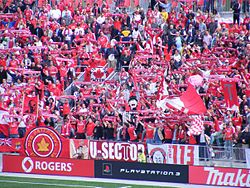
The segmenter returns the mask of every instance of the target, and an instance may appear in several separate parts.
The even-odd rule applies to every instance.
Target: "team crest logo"
[[[62,145],[59,135],[53,130],[48,128],[42,127],[38,127],[40,128],[36,128],[30,131],[26,138],[25,143],[25,151],[28,156],[49,157],[59,157],[60,153],[61,153]]]

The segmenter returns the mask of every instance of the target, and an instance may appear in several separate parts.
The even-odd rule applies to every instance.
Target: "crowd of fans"
[[[79,6],[61,2],[53,5],[45,3],[38,8],[35,3],[29,4],[25,1],[13,1],[10,5],[2,7],[0,17],[0,57],[0,106],[10,112],[6,118],[13,118],[9,125],[9,137],[23,137],[28,130],[38,126],[51,126],[61,131],[61,135],[67,138],[130,141],[138,141],[152,143],[208,144],[231,147],[233,143],[239,146],[244,145],[250,145],[250,49],[249,36],[250,18],[246,15],[241,23],[222,23],[218,14],[200,11],[193,12],[192,7],[181,3],[177,10],[173,4],[167,12],[164,3],[158,3],[147,10],[137,7],[132,14],[128,14],[125,8],[117,8],[112,12],[107,3]],[[192,120],[189,116],[177,110],[169,108],[163,112],[156,106],[163,78],[166,82],[165,88],[167,97],[180,96],[186,90],[188,83],[188,78],[193,75],[199,75],[203,77],[203,83],[195,88],[202,98],[207,109],[207,113],[203,114],[204,130],[200,135],[187,135],[188,129]],[[236,81],[239,104],[239,109],[228,109],[225,103],[220,81],[226,79]],[[22,108],[24,101],[24,95],[39,97],[37,114],[24,114]],[[65,95],[64,91],[67,87],[71,95]],[[78,81],[79,77],[83,77],[83,81]],[[8,135],[1,134],[1,138]]]

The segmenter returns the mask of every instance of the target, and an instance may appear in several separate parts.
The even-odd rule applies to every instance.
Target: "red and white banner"
[[[195,115],[194,114],[193,119],[191,123],[191,125],[188,131],[188,135],[200,135],[204,129],[204,124],[203,120],[202,120],[200,115]]]
[[[228,168],[207,167],[195,166],[189,166],[189,183],[194,184],[212,185],[219,186],[224,186],[245,187],[250,187],[250,176],[249,171],[248,169]]]
[[[236,87],[236,83],[235,82],[225,81],[221,81],[221,84],[223,89],[225,102],[226,102],[226,106],[229,108],[230,108],[234,109],[236,106],[236,110],[239,105],[237,93]]]
[[[76,160],[72,159],[52,158],[44,158],[28,157],[18,156],[4,155],[3,158],[3,172],[27,173],[36,174],[58,175],[75,176],[79,176],[94,177],[94,161],[92,160]],[[13,162],[15,163],[13,166]]]
[[[138,157],[138,150],[142,149],[140,150],[145,153],[145,146],[144,144],[136,143],[118,142],[102,141],[90,141],[89,144],[89,153],[90,159],[102,159],[107,160],[126,161],[137,161]]]
[[[5,116],[10,114],[9,113],[7,110],[6,110],[0,107],[0,134],[2,134],[8,137],[9,133],[9,128],[8,123]]]
[[[83,139],[70,139],[70,158],[83,159],[89,159],[89,140]]]
[[[170,144],[162,144],[158,145],[152,144],[147,144],[148,152],[151,162],[154,163],[174,164],[191,165],[198,165],[199,163],[199,146],[195,145],[190,145]]]
[[[185,113],[194,115],[206,113],[207,110],[205,106],[203,101],[195,89],[191,84],[189,84],[187,89],[185,92],[184,91],[180,97],[169,98],[167,97],[162,100],[158,100],[156,104],[157,104],[157,107],[163,109],[161,110],[165,110],[168,108],[176,109],[180,111]]]

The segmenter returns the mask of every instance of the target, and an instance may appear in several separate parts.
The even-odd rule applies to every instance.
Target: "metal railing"
[[[246,159],[245,148],[241,147],[235,147],[231,146],[227,147],[223,146],[212,146],[214,147],[208,146],[199,146],[199,159],[200,163],[199,164],[203,166],[215,166],[226,167],[243,168],[247,168]]]

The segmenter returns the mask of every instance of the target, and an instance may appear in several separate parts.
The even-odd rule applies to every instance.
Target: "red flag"
[[[23,114],[32,114],[37,115],[38,109],[38,97],[36,96],[29,96],[25,95],[24,97],[23,104]]]
[[[239,106],[237,93],[236,89],[236,85],[235,82],[227,81],[221,81],[222,88],[224,93],[224,97],[226,104],[227,107],[230,108],[237,107]]]
[[[4,116],[7,115],[9,115],[8,111],[0,107],[0,133],[4,134],[7,138],[9,134],[9,128],[8,123],[5,118]]]
[[[180,97],[168,98],[167,97],[162,100],[158,100],[157,103],[158,108],[162,108],[164,110],[167,108],[173,108],[183,112],[186,113],[195,115],[200,114],[206,113],[207,110],[201,98],[195,89],[191,84],[189,84],[187,89]]]

